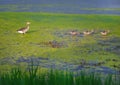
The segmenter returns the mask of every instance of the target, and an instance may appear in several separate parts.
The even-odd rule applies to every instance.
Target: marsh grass
[[[89,73],[81,71],[82,72],[73,73],[75,72],[63,71],[54,70],[52,69],[47,71],[43,73],[39,71],[40,69],[38,71],[38,66],[33,66],[33,65],[28,68],[31,68],[27,71],[20,70],[22,69],[20,68],[14,68],[10,71],[9,72],[0,74],[0,85],[119,85],[120,83],[119,81],[120,77],[120,76],[116,74],[117,75],[111,75],[107,74],[103,76],[102,75],[104,74],[96,73]]]

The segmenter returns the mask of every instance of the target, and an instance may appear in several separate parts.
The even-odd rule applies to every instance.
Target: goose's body
[[[18,33],[22,33],[25,34],[29,29],[28,25],[27,27],[22,28],[16,31],[18,31]]]
[[[30,22],[27,22],[27,26],[22,28],[16,31],[19,33],[24,34],[29,30],[29,26]]]
[[[111,31],[108,30],[106,31],[99,32],[101,33],[101,35],[105,36]]]

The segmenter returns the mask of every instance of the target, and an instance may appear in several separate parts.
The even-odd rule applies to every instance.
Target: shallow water
[[[96,0],[98,1],[94,0],[1,0],[0,5],[0,11],[5,12],[5,11],[20,12],[44,12],[61,13],[70,13],[75,14],[73,13],[78,14],[116,14],[120,15],[120,1],[118,0]]]
[[[0,65],[6,65],[4,64],[15,65],[20,65],[21,63],[25,63],[29,65],[27,66],[31,65],[31,62],[33,62],[33,66],[39,66],[43,68],[49,68],[61,70],[66,70],[74,72],[77,72],[82,70],[86,70],[90,72],[99,72],[107,74],[115,74],[120,72],[118,71],[105,66],[100,65],[96,66],[98,63],[101,63],[99,62],[95,62],[97,61],[93,62],[93,61],[85,62],[85,60],[81,59],[83,60],[78,60],[82,63],[80,64],[76,64],[68,62],[65,62],[58,60],[46,58],[38,57],[37,58],[33,56],[34,57],[27,57],[29,58],[21,57],[17,59],[13,58],[11,58],[7,57],[0,60]]]

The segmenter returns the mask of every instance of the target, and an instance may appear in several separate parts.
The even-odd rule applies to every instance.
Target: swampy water
[[[0,52],[1,56],[0,63],[0,69],[4,70],[8,70],[7,65],[11,65],[9,66],[24,64],[22,65],[30,64],[32,60],[33,61],[35,66],[38,65],[41,67],[46,68],[51,68],[65,70],[75,71],[86,70],[107,73],[113,73],[120,72],[120,46],[119,41],[120,43],[120,37],[112,36],[111,35],[106,37],[100,36],[100,30],[97,29],[95,33],[94,34],[89,36],[85,36],[81,34],[74,36],[70,36],[69,32],[76,28],[73,27],[69,28],[68,23],[64,22],[66,23],[58,24],[62,22],[56,23],[54,23],[56,25],[54,26],[50,28],[52,20],[59,20],[64,21],[63,18],[67,18],[67,16],[60,15],[58,19],[50,16],[52,15],[45,16],[44,15],[42,20],[42,16],[37,15],[33,16],[35,15],[26,16],[30,14],[28,13],[25,17],[23,16],[22,15],[21,20],[17,15],[18,21],[14,19],[14,13],[9,16],[13,17],[13,18],[7,17],[3,17],[2,15],[3,20],[1,20],[1,22],[5,22],[0,26],[0,32],[1,32],[0,36],[2,41],[0,43]],[[0,12],[38,12],[57,13],[78,14],[111,14],[120,15],[120,0],[0,0]],[[17,28],[21,26],[16,22],[23,22],[27,20],[28,18],[31,22],[33,19],[33,23],[32,28],[36,30],[30,31],[29,30],[28,35],[17,35],[15,31]],[[76,20],[82,20],[86,19],[86,23],[82,23],[82,30],[74,30],[77,31],[85,31],[86,29],[87,28],[83,29],[83,27],[87,24],[91,22],[91,18],[95,16],[90,17],[86,15],[86,17],[85,18],[73,19],[73,24],[75,19]],[[104,26],[103,22],[101,26],[105,27],[109,26],[109,28],[112,21],[110,20],[118,21],[110,18],[108,18],[102,21],[109,22]],[[63,26],[64,28],[70,29],[69,30],[64,29],[60,30],[58,28]],[[44,23],[42,23],[43,21],[50,24],[48,24],[43,27]],[[78,26],[78,21],[76,25],[76,22],[75,25],[70,25],[73,26]],[[53,28],[57,25],[56,24],[60,25],[59,27]],[[49,21],[45,18],[49,16]],[[115,24],[114,26],[118,27],[119,30],[119,26]],[[98,25],[102,23],[101,22],[99,23],[98,21]],[[88,27],[92,27],[90,25],[90,23]],[[97,22],[97,19],[93,19],[96,20]],[[97,28],[97,24],[96,27],[94,28]],[[12,19],[11,21],[9,20]],[[40,23],[37,22],[39,21]],[[16,24],[18,25],[13,25]],[[43,39],[44,41],[41,40]]]
[[[72,30],[54,30],[56,31],[51,31],[51,35],[52,35],[60,39],[61,37],[62,41],[59,41],[55,40],[36,43],[34,42],[27,42],[28,46],[35,47],[36,47],[36,49],[42,48],[40,49],[46,49],[46,52],[39,50],[39,52],[43,53],[41,56],[37,54],[36,57],[33,52],[31,56],[25,55],[25,54],[24,50],[22,55],[19,51],[21,50],[18,50],[18,52],[14,50],[15,48],[19,47],[22,49],[20,46],[20,43],[8,44],[8,46],[12,46],[14,47],[13,51],[16,52],[17,55],[14,55],[15,53],[12,53],[6,52],[10,54],[7,55],[6,53],[6,57],[1,58],[0,61],[0,65],[12,65],[10,66],[18,65],[18,66],[22,64],[25,65],[30,65],[32,61],[34,66],[39,66],[43,68],[51,68],[61,70],[67,70],[75,72],[83,70],[86,70],[90,72],[101,72],[107,74],[114,74],[119,73],[120,65],[119,60],[120,62],[120,46],[119,41],[120,43],[120,37],[110,36],[101,36],[96,33],[91,34],[93,35],[87,36],[80,34],[73,36],[68,32]],[[97,41],[93,44],[89,43],[89,42],[85,44],[81,42],[86,42],[89,38]],[[70,53],[65,50],[67,50],[72,47],[71,51],[70,51],[71,53]],[[58,50],[56,51],[55,52],[55,53],[51,50],[56,49]],[[47,49],[49,49],[52,51],[47,52]],[[4,68],[4,70],[7,70],[9,68]],[[66,51],[67,52],[62,52],[62,50]],[[62,59],[59,57],[63,56],[63,58]],[[78,58],[74,59],[76,55],[77,57]],[[67,55],[67,59],[65,58],[66,56],[64,55]],[[5,51],[4,49],[0,49],[1,50]],[[12,57],[7,57],[7,56],[11,56]],[[31,48],[30,52],[32,50]],[[28,50],[30,49],[25,49]],[[35,52],[37,53],[37,51]],[[62,54],[59,54],[60,53]],[[72,54],[72,57],[71,55]],[[56,57],[53,57],[54,56]]]
[[[0,11],[4,11],[5,13],[5,11],[20,12],[44,12],[61,13],[82,14],[115,14],[119,15],[120,13],[120,1],[118,0],[1,0],[0,3]]]

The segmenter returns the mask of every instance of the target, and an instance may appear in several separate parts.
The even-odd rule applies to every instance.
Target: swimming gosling
[[[76,31],[70,31],[69,34],[73,36],[78,35],[80,33]]]
[[[89,35],[95,32],[93,31],[95,30],[87,31],[89,30],[83,32],[84,35]]]
[[[111,31],[107,30],[102,31],[101,32],[100,31],[101,35],[105,36]]]

